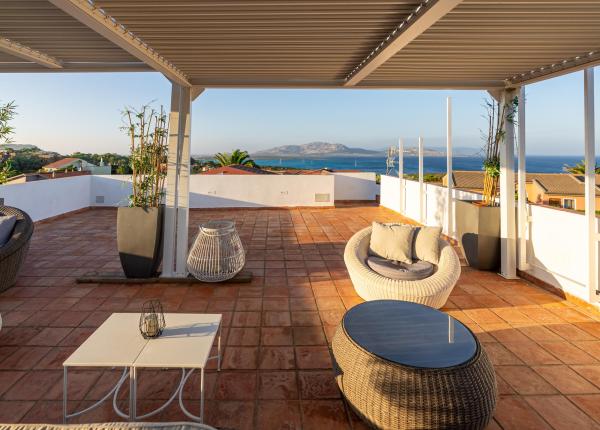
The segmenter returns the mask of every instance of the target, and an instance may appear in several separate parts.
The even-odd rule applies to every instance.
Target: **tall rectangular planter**
[[[122,267],[127,278],[149,278],[157,275],[162,256],[163,218],[163,206],[151,208],[131,207],[119,207],[117,215],[117,236],[118,250]]]
[[[456,200],[456,227],[458,242],[462,249],[466,259],[470,266],[479,270],[497,271],[500,266],[500,206],[493,207],[478,205],[477,201],[463,200]]]

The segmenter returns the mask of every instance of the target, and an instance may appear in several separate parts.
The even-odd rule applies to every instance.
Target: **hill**
[[[351,148],[342,144],[323,142],[313,142],[301,145],[286,145],[252,153],[252,156],[256,158],[261,157],[307,157],[330,156],[382,156],[384,153],[380,151],[369,150],[361,148]]]

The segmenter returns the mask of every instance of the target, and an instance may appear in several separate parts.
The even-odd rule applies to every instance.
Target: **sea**
[[[324,157],[322,158],[287,158],[255,159],[256,163],[261,166],[283,167],[305,169],[319,169],[326,168],[334,170],[353,170],[368,171],[382,174],[386,174],[386,157]],[[564,172],[564,165],[573,165],[583,160],[581,156],[545,156],[534,155],[526,157],[526,171],[534,173],[559,173]],[[482,158],[477,156],[459,156],[453,158],[453,170],[462,170],[477,171],[482,169]],[[424,161],[424,172],[429,173],[446,173],[446,156],[425,156]],[[418,156],[404,156],[404,172],[408,174],[413,173],[418,173]],[[394,171],[397,175],[397,161],[396,159]],[[598,156],[597,163],[600,159]]]

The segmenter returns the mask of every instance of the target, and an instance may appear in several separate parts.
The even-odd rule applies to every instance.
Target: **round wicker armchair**
[[[28,214],[16,208],[5,206],[0,206],[0,216],[15,215],[17,219],[12,235],[8,242],[0,248],[0,292],[12,287],[16,282],[18,273],[25,260],[31,238],[34,228],[34,224]]]
[[[358,295],[365,300],[395,299],[420,303],[435,308],[441,308],[446,302],[461,273],[460,261],[452,246],[444,240],[440,240],[440,258],[435,272],[430,277],[416,281],[406,281],[387,278],[373,271],[366,263],[371,234],[371,227],[367,227],[354,235],[348,242],[345,248],[344,258],[346,266],[355,289]]]

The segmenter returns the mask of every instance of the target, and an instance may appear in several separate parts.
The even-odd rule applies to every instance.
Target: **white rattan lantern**
[[[236,230],[234,222],[225,220],[216,220],[200,225],[199,232],[189,253],[187,263],[188,271],[197,279],[204,282],[220,282],[233,278],[243,267],[245,263],[245,252],[240,238]]]

